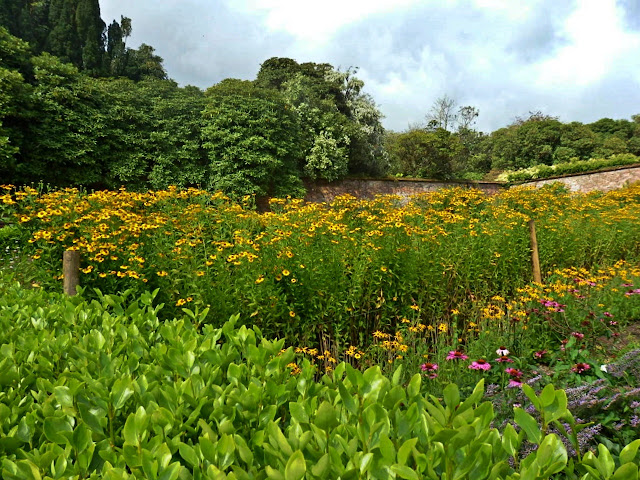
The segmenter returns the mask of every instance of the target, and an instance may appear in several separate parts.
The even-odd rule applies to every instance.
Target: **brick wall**
[[[540,187],[546,184],[557,182],[562,182],[572,191],[588,192],[596,190],[603,191],[608,191],[618,189],[623,187],[627,184],[640,181],[640,164],[634,166],[616,167],[603,171],[588,173],[584,173],[524,182],[522,186],[531,186]]]
[[[358,198],[369,199],[373,198],[377,195],[397,195],[406,201],[412,196],[441,189],[458,187],[467,188],[477,188],[489,194],[498,193],[505,185],[497,182],[446,182],[429,180],[407,179],[398,179],[346,179],[331,183],[320,181],[306,183],[307,193],[305,200],[309,202],[330,202],[337,196],[344,194],[349,194]],[[571,191],[589,192],[595,190],[608,191],[624,187],[627,184],[640,181],[640,165],[617,167],[598,172],[569,175],[525,182],[520,185],[540,187],[546,184],[557,182],[565,183]]]
[[[305,200],[309,202],[330,202],[337,196],[344,194],[349,194],[358,198],[369,199],[373,198],[377,195],[397,195],[407,200],[412,196],[445,188],[461,187],[466,188],[477,188],[490,194],[497,193],[501,188],[501,184],[492,182],[446,182],[427,180],[387,179],[346,179],[331,183],[318,181],[306,183],[307,193]]]

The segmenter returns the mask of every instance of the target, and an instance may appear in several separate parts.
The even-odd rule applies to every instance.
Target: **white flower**
[[[607,371],[607,366],[608,365],[604,364],[600,366],[600,370],[606,373]]]
[[[501,346],[500,348],[496,350],[496,353],[500,356],[508,356],[510,352],[509,350],[504,347]]]

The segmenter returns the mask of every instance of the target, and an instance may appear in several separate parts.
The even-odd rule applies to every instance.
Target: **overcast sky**
[[[359,67],[358,77],[365,81],[365,92],[372,95],[385,117],[384,127],[400,131],[423,120],[435,99],[447,94],[461,105],[473,105],[481,111],[476,128],[488,132],[512,123],[516,116],[526,116],[530,110],[560,117],[561,121],[591,122],[603,117],[626,118],[640,112],[640,0],[323,0],[100,0],[102,18],[107,24],[123,15],[132,18],[133,33],[127,44],[134,48],[145,42],[156,48],[170,77],[182,85],[192,84],[204,89],[226,78],[254,79],[263,60],[275,56],[292,58],[300,62],[329,63],[338,68]]]

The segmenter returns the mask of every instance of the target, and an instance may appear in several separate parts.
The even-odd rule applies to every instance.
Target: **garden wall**
[[[588,192],[596,190],[603,191],[608,191],[621,188],[630,183],[636,182],[640,181],[640,164],[633,166],[615,167],[602,171],[568,175],[524,182],[519,185],[540,187],[546,184],[557,182],[562,182],[572,191]]]
[[[466,188],[476,188],[490,194],[498,193],[503,185],[493,182],[446,182],[429,180],[411,179],[346,179],[331,183],[318,181],[310,182],[305,185],[307,189],[305,200],[309,202],[330,202],[338,195],[349,194],[358,198],[371,199],[378,195],[397,195],[406,201],[412,196],[445,188],[461,187]]]
[[[498,182],[447,182],[431,180],[411,179],[346,179],[332,183],[321,181],[309,182],[305,184],[307,191],[305,200],[309,202],[330,202],[338,195],[349,194],[361,199],[371,199],[378,195],[397,195],[406,201],[412,196],[445,188],[461,187],[466,188],[477,188],[489,194],[498,193],[506,185]],[[562,182],[572,191],[589,192],[594,190],[609,191],[624,187],[627,184],[640,181],[640,165],[616,167],[596,172],[581,173],[524,182],[518,185],[540,187],[549,183]]]

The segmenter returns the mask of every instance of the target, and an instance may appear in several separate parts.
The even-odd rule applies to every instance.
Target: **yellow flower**
[[[455,309],[452,309],[451,312],[453,315],[458,315],[460,313],[459,310]]]
[[[263,277],[265,276],[261,275],[255,280],[255,284],[259,284],[263,282],[265,278]]]
[[[387,267],[383,266],[379,269],[383,272],[387,272],[388,268],[387,270]]]
[[[446,333],[448,329],[448,326],[444,323],[440,323],[438,326],[438,330],[441,332]]]
[[[176,301],[176,306],[181,306],[186,304],[187,303],[186,300],[181,298],[182,299],[178,299],[177,303]]]
[[[412,305],[409,307],[413,310],[418,311],[420,310],[420,307],[417,305]]]
[[[296,313],[294,311],[290,311],[289,314],[290,317],[292,318],[296,316]]]
[[[155,273],[158,275],[156,276],[162,277],[166,276],[169,274],[165,271],[159,271]]]
[[[205,275],[205,272],[203,271],[197,271],[196,274],[198,277],[201,277]]]
[[[290,274],[290,271],[286,269],[282,270],[282,275],[287,276],[291,275]]]

